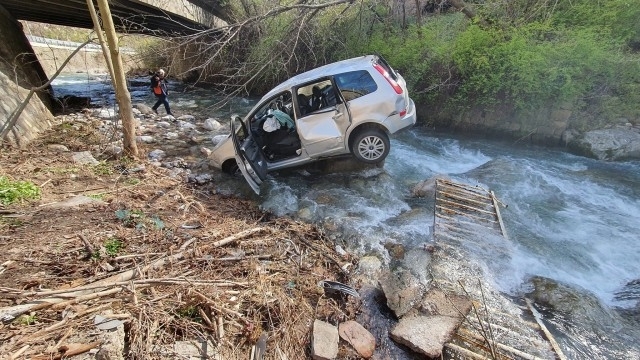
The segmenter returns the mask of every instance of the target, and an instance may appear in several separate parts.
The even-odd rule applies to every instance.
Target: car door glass
[[[377,85],[375,81],[371,76],[367,70],[360,70],[358,71],[354,71],[337,74],[334,78],[337,86],[345,100],[346,101],[350,101],[376,91],[377,89]]]
[[[305,116],[308,114],[324,110],[329,108],[333,108],[336,104],[340,103],[340,99],[336,95],[332,82],[328,78],[314,83],[308,84],[298,88],[296,95],[297,96],[298,110],[299,117]]]

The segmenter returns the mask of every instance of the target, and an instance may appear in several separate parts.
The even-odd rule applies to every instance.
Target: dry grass
[[[0,174],[41,185],[42,197],[39,201],[17,204],[0,209],[0,308],[9,308],[65,294],[51,294],[50,290],[76,289],[130,270],[136,270],[134,279],[84,290],[100,295],[88,300],[74,292],[61,304],[41,306],[12,321],[0,325],[0,354],[20,354],[18,358],[40,356],[52,359],[66,343],[90,343],[102,339],[93,324],[94,316],[108,310],[125,322],[127,359],[170,358],[174,341],[206,339],[227,359],[248,358],[252,347],[263,332],[268,335],[266,359],[297,359],[309,357],[310,330],[314,319],[335,321],[355,318],[356,303],[341,299],[327,298],[317,284],[322,279],[347,282],[340,266],[351,259],[338,258],[323,232],[314,226],[261,212],[250,202],[235,198],[204,194],[167,175],[165,170],[147,165],[143,172],[125,172],[138,165],[124,160],[112,160],[97,166],[79,166],[71,161],[69,153],[56,153],[46,148],[48,143],[72,144],[73,150],[86,150],[88,145],[78,141],[79,135],[96,142],[90,125],[69,131],[68,126],[60,126],[24,150],[4,148],[0,156]],[[56,209],[45,205],[79,194],[88,195],[105,202],[78,208]],[[218,242],[236,235],[234,241]]]

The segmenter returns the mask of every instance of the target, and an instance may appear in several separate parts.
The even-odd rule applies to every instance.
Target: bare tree
[[[103,22],[103,26],[109,46],[109,52],[110,58],[113,68],[112,80],[116,94],[116,98],[119,108],[119,113],[122,119],[123,127],[123,140],[124,150],[127,155],[134,157],[138,157],[138,152],[135,135],[135,122],[133,114],[131,98],[127,86],[125,74],[118,44],[118,39],[108,3],[108,0],[98,0],[98,4]],[[100,24],[94,24],[97,29]]]

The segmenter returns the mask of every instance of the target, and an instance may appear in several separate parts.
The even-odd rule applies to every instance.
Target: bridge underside
[[[174,34],[184,35],[193,34],[208,29],[208,27],[181,16],[170,13],[136,0],[109,0],[110,6],[118,32],[157,35],[163,36]],[[0,0],[0,4],[16,19],[75,27],[93,29],[93,24],[87,6],[86,0]]]

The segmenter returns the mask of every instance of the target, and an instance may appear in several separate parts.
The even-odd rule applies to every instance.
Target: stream
[[[391,151],[383,167],[327,174],[304,169],[271,173],[259,196],[254,196],[243,180],[212,171],[216,191],[251,198],[263,209],[280,216],[289,216],[333,228],[342,235],[344,248],[359,255],[377,255],[389,266],[398,265],[389,253],[387,244],[401,244],[406,250],[417,248],[431,241],[433,218],[433,199],[412,198],[411,189],[418,182],[441,174],[456,181],[491,189],[507,207],[500,210],[510,239],[501,243],[467,243],[468,260],[479,265],[485,277],[502,293],[514,298],[531,297],[544,306],[545,323],[556,336],[564,353],[571,359],[640,359],[640,162],[606,162],[575,156],[558,150],[497,141],[435,133],[423,128],[416,127],[396,135],[391,142]],[[172,109],[180,114],[193,114],[201,121],[210,116],[226,120],[231,112],[245,113],[255,103],[255,99],[239,99],[222,111],[209,110],[217,98],[205,89],[182,93],[180,85],[170,83]],[[110,85],[97,78],[74,74],[55,79],[53,86],[57,96],[67,95],[90,96],[102,106],[113,106],[113,95]],[[154,103],[145,80],[131,87],[133,102]],[[420,264],[410,264],[413,258],[404,258],[399,265],[419,270]]]

